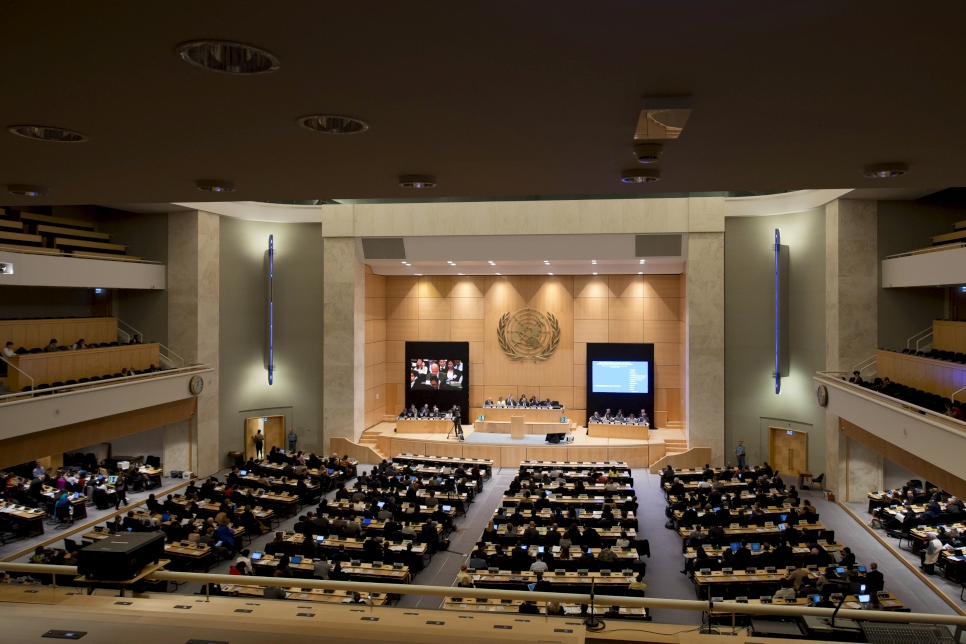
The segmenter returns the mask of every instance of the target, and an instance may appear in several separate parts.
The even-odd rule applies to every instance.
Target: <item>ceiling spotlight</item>
[[[215,40],[203,40],[184,43],[178,47],[177,54],[188,63],[215,72],[237,75],[251,75],[272,72],[279,68],[279,60],[269,52],[245,44]]]
[[[595,276],[599,273],[596,272],[591,273]]]
[[[90,138],[86,135],[78,132],[55,127],[38,125],[16,125],[8,127],[8,131],[15,135],[34,140],[50,142],[62,142],[66,143],[83,142]]]
[[[643,271],[639,271],[638,274],[639,275],[643,275]]]
[[[196,182],[196,188],[203,191],[219,193],[235,192],[235,187],[233,182],[212,180],[200,180]]]
[[[447,263],[451,265],[455,266],[455,262],[451,261],[448,260]]]
[[[886,179],[899,177],[905,175],[908,171],[908,165],[903,163],[885,163],[868,166],[864,169],[863,173],[866,178],[881,179]]]
[[[417,274],[419,273],[415,274],[417,276],[421,276],[424,274]]]
[[[596,265],[597,263],[597,261],[596,260],[592,260],[592,264]]]
[[[634,146],[634,157],[642,164],[652,164],[657,162],[662,152],[663,146],[657,143],[641,143]]]
[[[408,263],[405,261],[400,262],[405,265],[406,264]]]
[[[464,274],[465,273],[460,273],[462,272],[458,273],[459,276],[463,276]]]
[[[498,275],[496,276],[500,276],[503,274],[498,272],[494,274]]]
[[[550,276],[553,276],[553,273],[552,272],[548,272],[549,277]]]
[[[636,184],[654,182],[660,179],[660,171],[653,169],[635,169],[633,170],[626,170],[621,173],[621,181],[625,183],[632,183]]]
[[[365,132],[369,127],[368,123],[359,119],[353,117],[337,115],[311,115],[298,119],[298,123],[305,128],[318,132],[330,134],[352,134]]]
[[[491,265],[495,265],[495,262],[491,260],[488,260],[488,263]]]
[[[425,175],[405,175],[399,177],[399,187],[419,189],[430,188],[436,187],[437,183],[435,176]]]
[[[640,259],[639,263],[642,264],[646,263],[645,262],[645,259]]]
[[[7,186],[8,193],[19,196],[36,197],[44,196],[49,192],[46,188],[41,186],[20,184],[11,184]]]

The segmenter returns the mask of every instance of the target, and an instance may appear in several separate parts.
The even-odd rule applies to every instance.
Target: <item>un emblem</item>
[[[536,361],[544,361],[554,354],[560,339],[560,328],[557,319],[549,312],[545,316],[535,309],[528,308],[512,313],[505,313],[498,323],[497,334],[500,345],[505,354],[512,360],[517,361],[531,360]]]

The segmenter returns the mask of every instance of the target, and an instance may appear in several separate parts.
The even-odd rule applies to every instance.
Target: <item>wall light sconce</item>
[[[774,238],[774,269],[775,323],[774,348],[775,354],[775,367],[773,375],[775,382],[775,394],[781,394],[781,379],[788,376],[790,363],[789,342],[789,246],[781,244],[780,229],[775,229]]]
[[[275,253],[273,235],[269,235],[268,262],[268,277],[269,287],[268,310],[268,384],[273,385],[275,367],[274,360],[273,333],[274,312],[273,308],[273,289],[274,255]]]

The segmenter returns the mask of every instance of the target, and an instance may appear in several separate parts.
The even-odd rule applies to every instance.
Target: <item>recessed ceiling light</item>
[[[549,260],[544,260],[545,265],[546,264],[549,264],[550,263]]]
[[[488,263],[491,265],[495,265],[495,262],[491,260],[488,260]]]
[[[662,144],[656,143],[640,143],[634,146],[634,157],[642,164],[652,164],[658,161],[663,148]]]
[[[660,171],[655,169],[634,169],[621,172],[621,181],[625,183],[636,183],[634,184],[654,182],[660,180]]]
[[[595,276],[599,273],[596,272],[591,273]]]
[[[400,262],[405,265],[406,264],[408,263],[405,261]]]
[[[415,274],[417,276],[421,276],[424,274],[417,274],[419,273]]]
[[[640,259],[639,263],[642,264],[646,263],[645,262],[645,259]]]
[[[548,272],[549,277],[550,276],[553,276],[553,273],[552,272]]]
[[[362,133],[369,129],[368,123],[359,119],[353,117],[340,115],[310,115],[298,119],[298,123],[302,126],[313,131],[329,134],[349,134]]]
[[[425,175],[405,175],[399,177],[399,187],[419,189],[430,188],[436,187],[437,183],[435,176]]]
[[[638,274],[639,275],[643,275],[643,271],[639,271]]]
[[[496,276],[500,276],[503,274],[498,272],[494,274],[498,275]]]
[[[200,180],[196,182],[196,188],[203,191],[221,193],[234,192],[235,188],[233,183],[228,181],[206,180]]]
[[[451,265],[455,266],[455,262],[447,260],[449,261],[447,263]]]
[[[866,178],[881,179],[895,178],[905,175],[908,171],[908,165],[903,163],[883,163],[869,166],[864,169],[863,173]]]
[[[7,186],[8,193],[19,196],[36,197],[44,196],[49,192],[46,188],[41,186],[21,184],[11,184]]]
[[[15,135],[34,140],[50,142],[59,142],[70,143],[83,142],[89,140],[88,136],[79,132],[64,129],[50,126],[34,125],[17,125],[8,127],[8,131]]]
[[[465,273],[460,273],[462,272],[458,273],[459,276],[463,276],[464,274]]]
[[[234,42],[214,40],[204,40],[184,43],[178,47],[177,52],[182,59],[191,64],[215,72],[238,75],[251,75],[272,72],[278,69],[280,64],[278,59],[270,53],[252,46]]]
[[[592,260],[592,264],[596,265],[597,263],[597,261],[596,260]]]

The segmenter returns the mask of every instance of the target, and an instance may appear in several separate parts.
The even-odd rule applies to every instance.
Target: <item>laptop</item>
[[[248,472],[247,470],[241,470],[240,473],[241,476],[247,476]]]
[[[737,552],[737,551],[741,546],[740,542],[730,542],[730,547],[733,552]]]
[[[251,560],[254,562],[261,560],[263,557],[263,553],[261,552],[256,551],[251,554]]]
[[[292,555],[290,558],[290,562],[293,564],[300,564],[303,558],[301,555]]]
[[[751,546],[751,550],[754,552],[759,552],[761,548],[761,544],[757,543],[752,543]]]
[[[442,511],[445,513],[447,513],[451,511],[452,507],[448,505],[443,505],[442,507]]]

